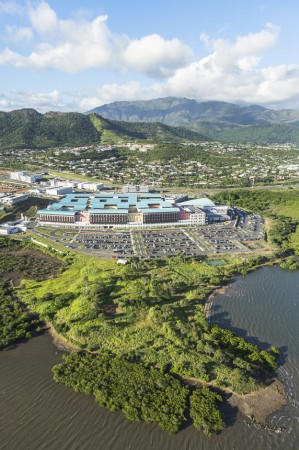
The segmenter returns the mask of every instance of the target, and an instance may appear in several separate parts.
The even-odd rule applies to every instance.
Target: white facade
[[[13,205],[19,203],[28,199],[28,194],[20,194],[18,195],[11,194],[0,197],[0,201],[1,203],[9,205]]]
[[[49,181],[51,182],[50,183],[51,187],[76,187],[77,185],[77,183],[75,183],[69,180],[65,180],[53,179]]]
[[[102,190],[104,188],[104,184],[102,183],[83,182],[77,182],[77,188],[81,190],[83,190],[95,192]]]
[[[22,231],[20,228],[15,226],[1,225],[0,228],[0,235],[4,235],[15,234]]]
[[[201,212],[195,212],[190,214],[190,224],[200,224],[202,225],[206,223],[206,215],[203,211]]]
[[[123,185],[122,192],[125,193],[148,193],[149,191],[149,186],[147,185],[125,185],[124,187]]]
[[[58,187],[54,188],[46,189],[46,194],[55,197],[59,197],[59,196],[68,194],[73,192],[73,191],[72,187]]]
[[[19,171],[21,172],[14,172],[10,173],[10,179],[20,181],[26,183],[34,183],[37,181],[42,179],[43,178],[43,174],[37,174],[29,175],[28,172],[24,171]]]
[[[27,175],[27,172],[23,171],[19,171],[21,172],[11,172],[10,175],[10,179],[17,180],[19,181],[21,179],[19,178]]]

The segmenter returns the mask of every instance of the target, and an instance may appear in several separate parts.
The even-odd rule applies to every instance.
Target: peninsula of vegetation
[[[283,404],[283,389],[273,382],[277,361],[278,351],[274,346],[264,350],[229,331],[207,321],[205,311],[206,300],[218,288],[227,284],[234,275],[247,273],[273,261],[273,254],[249,254],[232,257],[225,256],[225,265],[212,265],[213,257],[190,257],[180,254],[176,257],[146,260],[131,257],[127,265],[117,265],[116,260],[104,260],[74,252],[56,253],[58,260],[51,257],[52,270],[40,260],[39,268],[40,276],[35,276],[35,271],[23,271],[24,263],[13,271],[21,273],[22,282],[13,290],[24,306],[48,324],[77,350],[64,356],[63,361],[53,368],[54,379],[78,391],[93,395],[97,402],[113,411],[121,410],[128,419],[154,422],[170,433],[176,432],[187,423],[192,423],[199,429],[207,433],[220,431],[225,425],[220,406],[222,398],[233,393],[232,403],[243,409],[249,415],[253,414],[254,408],[266,398],[271,399],[272,410],[264,411],[264,415],[254,414],[264,420],[266,415]],[[266,240],[276,247],[274,258],[283,258],[283,264],[291,266],[296,264],[298,195],[296,191],[288,193],[272,193],[255,192],[250,196],[239,191],[218,195],[218,199],[258,212],[263,209],[267,215]],[[1,262],[3,280],[12,279],[13,268],[6,263],[8,253],[21,255],[25,252],[50,258],[49,250],[38,251],[29,243],[18,243],[1,237]],[[37,260],[31,260],[31,267],[35,267]],[[274,390],[280,391],[273,401]],[[48,273],[43,272],[43,267],[48,267]],[[258,392],[254,398],[252,392]]]

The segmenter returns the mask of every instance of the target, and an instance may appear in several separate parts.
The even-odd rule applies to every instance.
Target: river
[[[143,423],[130,422],[124,419],[121,413],[112,413],[98,406],[92,398],[53,382],[50,368],[61,360],[61,352],[53,345],[51,336],[47,335],[36,337],[25,343],[20,343],[0,353],[0,449],[11,450],[40,450],[44,449],[55,450],[183,450],[299,450],[299,415],[298,411],[299,391],[299,272],[288,271],[277,268],[263,268],[244,277],[239,277],[233,281],[226,294],[216,296],[213,303],[211,320],[232,329],[262,345],[273,344],[282,350],[279,374],[286,382],[291,399],[290,403],[281,411],[272,415],[270,421],[272,425],[284,426],[288,429],[282,434],[261,430],[246,426],[241,416],[232,414],[227,427],[221,434],[207,438],[190,426],[174,436],[170,436],[156,426]]]

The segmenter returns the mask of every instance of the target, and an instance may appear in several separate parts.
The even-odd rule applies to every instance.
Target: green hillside
[[[89,118],[82,114],[76,113],[62,113],[50,112],[43,115],[32,109],[22,109],[9,112],[0,112],[0,146],[3,148],[35,148],[52,147],[62,145],[85,145],[94,143],[99,141],[99,134],[92,124]]]
[[[195,142],[208,140],[207,137],[194,131],[181,127],[173,127],[165,125],[161,123],[152,123],[130,122],[111,120],[105,119],[97,114],[93,113],[89,115],[89,116],[94,126],[101,135],[101,142],[106,143],[125,141],[141,141],[164,142],[175,142],[188,141]]]
[[[33,109],[24,109],[8,112],[0,112],[0,147],[3,149],[26,148],[51,148],[61,146],[81,146],[102,143],[115,143],[132,141],[177,142],[187,141],[196,142],[208,139],[194,131],[183,128],[172,127],[158,123],[131,123],[121,122],[104,119],[96,114],[91,114],[87,116],[79,113],[67,113],[49,112],[45,114],[41,114]]]
[[[181,126],[172,126],[157,122],[136,122],[113,120],[107,119],[95,113],[90,114],[50,112],[42,114],[32,109],[23,109],[9,112],[0,112],[0,148],[4,149],[25,148],[51,148],[61,146],[82,146],[102,143],[103,144],[130,142],[153,142],[161,144],[169,143],[198,142],[213,140],[228,143],[250,143],[258,145],[292,143],[299,145],[299,127],[280,123],[269,123],[265,122],[259,125],[243,125],[227,121],[199,120],[185,123]],[[219,102],[210,102],[209,114],[215,111],[215,116],[220,115]],[[222,118],[232,113],[233,108],[221,103]],[[246,121],[246,115],[243,108],[243,116],[239,118],[239,122]],[[255,107],[257,115],[260,107]],[[290,112],[285,112],[286,116],[290,117]],[[181,106],[178,102],[177,109]]]
[[[138,130],[137,123],[155,124],[158,122],[168,125],[182,128],[183,127],[207,137],[211,140],[215,140],[226,143],[255,144],[261,145],[279,143],[277,144],[291,143],[299,145],[299,111],[288,109],[277,111],[255,105],[245,106],[215,101],[201,102],[192,99],[168,97],[154,100],[126,102],[116,102],[96,108],[93,111],[112,121],[119,120],[132,124],[135,130]],[[126,125],[127,130],[129,125]]]
[[[299,145],[299,127],[280,124],[274,124],[266,123],[262,125],[248,126],[233,126],[232,124],[222,123],[194,122],[194,123],[186,125],[187,128],[200,133],[204,134],[212,140],[219,141],[225,143],[252,144],[260,145],[275,144],[281,144],[290,143]]]

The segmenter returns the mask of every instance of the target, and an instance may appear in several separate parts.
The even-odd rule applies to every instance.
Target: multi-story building
[[[112,226],[141,226],[151,224],[163,225],[164,224],[178,224],[187,225],[204,224],[208,221],[212,221],[212,208],[219,208],[207,198],[200,199],[196,199],[176,204],[162,198],[160,194],[142,193],[115,194],[113,193],[94,194],[86,193],[74,193],[66,195],[60,202],[53,203],[46,209],[38,211],[37,216],[40,224],[72,224],[76,226],[97,226],[101,227],[107,225]],[[227,212],[227,207],[221,206],[220,211]],[[224,221],[227,216],[222,216]],[[216,221],[220,217],[218,213]]]
[[[180,209],[169,202],[162,199],[159,194],[116,194],[112,193],[98,194],[79,194],[69,194],[62,200],[49,206],[48,209],[38,211],[37,215],[40,223],[72,223],[80,226],[87,225],[122,225],[141,223],[162,223],[177,222]]]
[[[8,205],[14,205],[18,203],[22,202],[28,199],[28,194],[24,193],[26,194],[10,194],[4,195],[0,197],[0,203]]]
[[[50,196],[57,197],[63,196],[64,195],[69,194],[73,192],[73,188],[71,187],[54,187],[46,189],[46,194]]]
[[[22,171],[18,172],[11,172],[10,175],[10,179],[15,180],[26,183],[31,183],[29,184],[35,183],[43,178],[43,174],[31,174],[33,175],[27,174],[29,173],[25,171]]]

